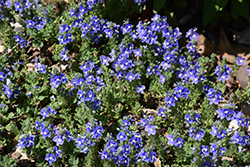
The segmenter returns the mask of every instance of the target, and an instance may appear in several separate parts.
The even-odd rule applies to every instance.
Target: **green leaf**
[[[47,97],[45,96],[40,96],[39,95],[38,100],[41,101],[45,98]]]
[[[7,119],[9,119],[13,117],[14,117],[15,114],[11,112],[10,114],[9,112],[9,116],[8,114]]]
[[[210,0],[206,0],[203,8],[203,24],[204,26],[208,24],[213,18],[217,13],[219,11],[217,11],[215,2]]]
[[[15,135],[18,135],[19,133],[19,129],[18,129],[16,124],[13,122],[12,121],[11,126],[13,131]]]
[[[166,2],[166,0],[154,0],[153,5],[153,9],[157,12],[159,12],[163,7]]]
[[[224,8],[227,4],[229,0],[215,0],[215,2],[219,7],[221,12],[222,8],[223,10]]]
[[[241,93],[239,89],[238,88],[235,92],[235,94],[237,98],[241,97]]]
[[[44,46],[43,42],[39,40],[33,40],[32,42],[32,46],[35,47],[37,46],[40,47],[40,48]]]
[[[11,123],[9,123],[6,127],[5,125],[5,129],[8,131],[11,131]]]
[[[249,13],[248,4],[246,0],[232,0],[232,8],[235,8],[238,13],[247,19],[249,18]],[[233,12],[232,10],[232,14],[233,16]]]
[[[1,63],[5,63],[8,59],[8,55],[6,54],[0,56],[0,61]]]

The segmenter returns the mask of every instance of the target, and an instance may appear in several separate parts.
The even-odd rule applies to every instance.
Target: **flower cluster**
[[[83,135],[82,135],[75,139],[76,144],[77,142],[77,147],[81,148],[81,152],[82,152],[86,154],[89,150],[89,148],[95,144],[94,140],[97,139],[102,136],[103,129],[102,127],[97,125],[93,127],[89,121],[86,126],[86,133]]]
[[[185,88],[181,85],[178,86],[174,88],[174,92],[172,96],[171,96],[169,91],[168,94],[165,99],[165,101],[167,104],[169,108],[173,106],[175,106],[176,101],[178,101],[178,99],[183,97],[188,98],[189,93],[190,95],[190,90],[187,88]]]
[[[197,54],[196,48],[197,42],[198,44],[198,40],[199,34],[195,31],[196,30],[191,28],[188,32],[187,32],[185,37],[190,39],[189,43],[186,45],[187,49],[188,49],[189,53],[193,53]]]
[[[26,23],[27,27],[32,28],[32,29],[35,28],[39,31],[45,27],[47,22],[46,21],[44,17],[37,16],[35,17],[31,20],[32,19],[28,19]]]
[[[57,88],[62,84],[60,83],[66,84],[67,80],[68,81],[65,74],[61,73],[59,75],[55,75],[55,77],[52,72],[50,80],[50,84],[52,87],[52,89]]]
[[[105,146],[101,154],[101,159],[113,160],[113,162],[119,166],[122,164],[129,166],[131,162],[131,160],[136,163],[138,163],[142,161],[145,162],[149,162],[153,163],[156,159],[157,155],[156,152],[152,151],[145,151],[149,149],[143,147],[142,137],[141,137],[140,133],[134,132],[128,129],[133,126],[132,125],[130,121],[133,121],[133,119],[125,117],[123,120],[123,126],[119,128],[120,132],[117,134],[116,139],[110,135],[107,137],[108,139]],[[156,134],[155,133],[155,126],[151,124],[151,125],[146,123],[149,122],[153,122],[152,118],[149,117],[148,119],[142,119],[141,122],[140,126],[145,126],[145,131],[148,132],[148,136]],[[136,152],[136,154],[133,153]]]
[[[36,12],[35,5],[38,1],[23,0],[19,2],[13,2],[13,6],[15,18],[19,14],[24,24],[23,33],[18,32],[11,35],[22,49],[18,51],[15,47],[13,53],[1,55],[1,60],[12,61],[13,57],[20,57],[23,62],[7,63],[0,69],[0,89],[3,95],[0,97],[3,102],[1,110],[5,110],[10,115],[4,117],[12,127],[12,119],[16,119],[24,109],[29,118],[29,122],[36,123],[34,127],[25,122],[21,125],[25,134],[21,136],[18,146],[29,151],[35,151],[40,150],[46,153],[42,155],[48,165],[80,166],[87,161],[96,160],[123,166],[143,165],[155,162],[157,157],[165,159],[165,155],[171,152],[170,161],[187,164],[192,163],[198,166],[216,166],[224,155],[228,156],[236,145],[239,149],[238,153],[233,152],[232,156],[237,157],[249,143],[249,136],[242,130],[250,125],[250,118],[245,118],[244,114],[231,108],[221,108],[217,105],[223,100],[223,89],[219,90],[218,85],[222,85],[233,72],[231,68],[223,62],[221,66],[209,68],[202,67],[215,59],[211,58],[203,59],[195,49],[198,41],[198,34],[195,29],[190,29],[186,34],[187,43],[186,47],[179,47],[179,40],[182,34],[178,28],[173,28],[167,24],[167,17],[156,14],[151,20],[134,22],[126,19],[121,25],[104,18],[113,2],[97,0],[88,0],[74,4],[67,4],[68,10],[61,10],[58,14],[50,4]],[[48,50],[50,54],[42,54],[38,57],[46,57],[43,64],[39,63],[37,57],[26,59],[27,54],[31,54],[36,48],[42,51],[48,47],[31,48],[39,42],[43,45],[52,45]],[[28,73],[22,64],[26,64],[34,61],[29,59],[35,59],[35,72]],[[2,0],[0,4],[0,12],[12,6],[11,0]],[[236,61],[237,65],[243,65],[245,60],[239,57]],[[230,125],[232,121],[237,122],[238,128],[231,129]],[[133,0],[140,6],[146,0]],[[152,113],[145,112],[147,108],[153,109]],[[127,1],[122,0],[121,4],[127,6]],[[101,8],[106,8],[104,12],[99,12]],[[99,152],[101,156],[94,157]],[[29,154],[35,158],[36,154]],[[68,68],[63,68],[66,63]],[[43,3],[39,2],[40,8]],[[41,166],[40,162],[36,164]]]
[[[46,72],[46,70],[45,65],[43,65],[39,63],[38,62],[37,58],[35,61],[35,70],[38,74],[39,73],[45,74]]]
[[[17,146],[21,147],[22,149],[26,146],[27,147],[33,146],[34,144],[34,142],[36,135],[29,134],[27,135],[28,134],[23,134],[21,137]]]
[[[182,137],[178,137],[178,135],[176,134],[172,134],[167,136],[168,143],[167,144],[171,146],[173,146],[173,145],[177,147],[182,148],[182,146],[184,143],[184,139]]]
[[[219,102],[223,100],[222,92],[220,91],[221,90],[217,91],[213,88],[210,88],[209,85],[205,85],[204,87],[203,85],[203,91],[204,91],[206,95],[208,100],[209,100],[209,104],[211,105],[212,104],[219,104]]]
[[[218,80],[224,82],[229,79],[229,75],[232,73],[232,69],[226,64],[223,68],[219,66],[216,67],[215,73],[218,77]]]
[[[28,46],[29,42],[28,40],[25,40],[17,35],[14,36],[14,37],[16,41],[16,43],[17,41],[20,47],[21,48],[25,47],[26,48]]]

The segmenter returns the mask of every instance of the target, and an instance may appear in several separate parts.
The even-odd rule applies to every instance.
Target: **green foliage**
[[[18,137],[18,145],[30,158],[35,159],[35,166],[147,166],[160,158],[162,165],[181,166],[200,166],[207,163],[219,165],[229,165],[227,161],[222,161],[222,156],[233,158],[239,162],[249,162],[249,154],[238,150],[249,144],[248,138],[243,129],[249,126],[248,120],[241,112],[236,110],[237,104],[250,98],[249,88],[234,91],[235,97],[232,102],[222,106],[223,97],[229,92],[224,82],[239,68],[239,64],[229,67],[224,59],[218,67],[215,53],[208,57],[201,57],[195,49],[198,41],[198,35],[195,29],[190,29],[186,35],[181,33],[178,28],[173,28],[166,23],[167,18],[157,15],[147,20],[139,21],[146,11],[144,7],[151,4],[154,12],[161,12],[171,1],[110,1],[102,2],[84,1],[80,3],[71,2],[67,5],[61,1],[59,11],[55,9],[55,5],[38,2],[42,8],[36,8],[35,2],[31,2],[32,8],[18,9],[18,2],[9,8],[4,5],[2,12],[4,21],[14,20],[20,22],[22,30],[16,31],[5,22],[0,35],[9,51],[0,56],[0,126],[0,144],[11,149],[13,145],[13,139]],[[204,13],[204,24],[208,24],[224,10],[231,1],[211,1],[205,0],[203,5]],[[190,2],[186,0],[174,0],[173,3],[180,8],[187,8]],[[187,38],[187,45],[181,48],[178,42],[182,36]],[[9,160],[7,156],[3,156],[1,163],[11,165],[14,161]],[[233,130],[229,128],[231,121],[237,121],[239,127]],[[235,3],[235,12],[246,2],[240,1]],[[244,8],[239,14],[245,17],[247,13]],[[216,149],[212,151],[212,144],[216,145]],[[27,5],[20,2],[22,6]]]
[[[5,156],[1,156],[0,159],[0,165],[1,167],[10,166],[14,166],[15,162],[15,160],[10,158],[8,155],[3,155]]]

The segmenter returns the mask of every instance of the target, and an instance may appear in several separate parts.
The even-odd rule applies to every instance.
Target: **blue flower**
[[[25,146],[26,142],[25,135],[22,135],[22,136],[18,142],[17,146],[22,148],[22,150]]]
[[[104,148],[101,154],[101,159],[105,159],[109,160],[110,158],[109,154]]]
[[[58,146],[63,144],[64,142],[63,135],[57,134],[53,139],[54,143],[55,141],[57,146]]]
[[[31,6],[33,4],[28,1],[30,0],[23,0],[24,7],[27,9],[29,9]]]
[[[144,94],[145,86],[143,85],[140,86],[139,84],[136,89],[137,93],[140,93]]]
[[[221,156],[225,153],[227,149],[224,147],[220,147],[219,152],[220,157]]]
[[[3,85],[3,86],[2,90],[5,95],[7,95],[8,98],[11,98],[13,93],[9,87],[8,85]]]
[[[115,147],[119,144],[118,143],[111,139],[110,139],[107,144],[106,147],[106,149],[111,149],[109,148]]]
[[[50,131],[46,128],[44,128],[43,130],[42,128],[41,135],[42,133],[44,140],[46,137],[50,137],[51,135]]]
[[[0,71],[0,80],[3,81],[4,81],[4,80],[7,76],[4,72]]]
[[[173,135],[169,135],[167,136],[168,142],[167,144],[173,146],[174,144],[174,136]]]
[[[210,146],[210,152],[214,155],[218,154],[217,153],[217,145],[212,143],[210,143],[211,148]]]
[[[249,145],[249,136],[247,135],[246,134],[243,138],[241,143],[240,143],[242,146]]]
[[[29,134],[29,135],[26,139],[26,146],[29,147],[32,145],[34,145],[34,141],[36,136],[31,134]]]
[[[46,74],[46,72],[45,65],[39,64],[41,63],[36,63],[35,66],[35,71],[38,73]]]
[[[108,66],[109,64],[110,58],[103,55],[101,57],[101,64],[104,65]]]
[[[39,121],[36,121],[35,126],[36,130],[37,130],[41,129],[39,128],[40,124]]]
[[[22,12],[23,8],[24,7],[22,7],[20,2],[16,2],[15,5],[15,11],[19,11]]]
[[[212,130],[210,133],[210,135],[211,133],[214,138],[216,136],[218,132],[218,128],[215,126],[214,127],[213,125]]]
[[[147,123],[147,119],[142,118],[141,120],[140,118],[141,125],[139,126],[146,126],[148,122]]]
[[[127,128],[131,125],[130,121],[126,119],[124,119],[123,122],[123,126]]]
[[[54,146],[54,152],[57,157],[62,157],[61,152],[62,151],[58,149],[57,146]]]
[[[237,130],[231,138],[233,144],[234,143],[240,144],[242,141],[242,137],[240,136],[238,131]]]
[[[178,137],[173,143],[174,145],[179,147],[180,149],[184,143],[184,139],[183,139],[180,137]]]
[[[159,83],[160,81],[162,85],[163,84],[164,84],[166,80],[166,77],[164,75],[160,75]]]
[[[48,161],[50,166],[53,165],[51,164],[57,160],[56,156],[52,153],[49,153],[45,158],[46,161]]]
[[[120,79],[123,77],[123,73],[120,71],[115,75]]]
[[[35,23],[33,20],[28,19],[26,25],[27,23],[27,27],[32,28],[34,28],[32,27],[36,24]]]
[[[43,117],[44,120],[46,117],[49,117],[49,113],[47,112],[47,108],[45,107],[43,108],[42,109],[40,113]]]
[[[48,106],[48,111],[53,114],[56,115],[56,112],[53,108],[49,107]]]
[[[237,56],[237,59],[235,61],[239,67],[241,65],[245,65],[245,63],[246,59],[241,57],[240,55],[238,58]]]
[[[100,137],[101,137],[103,130],[103,128],[99,126],[96,126],[93,131],[94,136],[93,134],[92,138],[97,139]]]
[[[60,54],[59,55],[61,56],[61,60],[64,61],[64,60],[67,61],[71,58],[67,55],[67,47],[64,47]]]
[[[226,137],[227,133],[226,130],[223,129],[220,133],[218,133],[217,137],[222,139],[220,140],[222,140]]]
[[[168,95],[167,95],[165,99],[165,101],[168,105],[169,108],[173,106],[175,106],[176,99]]]
[[[65,136],[69,143],[72,139],[73,141],[73,138],[70,131],[66,130],[65,135]]]
[[[165,110],[164,108],[159,108],[157,115],[162,117],[165,118],[166,117]]]
[[[208,156],[209,154],[209,148],[206,144],[206,146],[201,145],[200,148],[201,151],[200,152],[201,157],[203,155]]]
[[[194,128],[191,126],[189,130],[189,135],[191,138],[194,134]]]
[[[201,140],[204,136],[204,132],[199,131],[195,133],[193,137],[195,139],[193,140],[197,140],[201,141]]]
[[[121,141],[119,142],[126,141],[127,140],[127,136],[126,136],[125,132],[121,131],[122,132],[119,132],[117,136],[117,140]]]
[[[77,142],[77,147],[85,148],[84,147],[86,139],[85,138],[77,137],[79,138],[75,139],[76,144]]]
[[[157,155],[156,152],[152,151],[151,150],[149,155],[150,157],[149,161],[152,163],[156,161],[157,161],[157,157],[156,159]]]
[[[134,145],[134,146],[136,149],[137,150],[142,147],[142,138],[141,138],[139,133],[134,133],[134,134],[129,141],[130,144]]]
[[[198,123],[201,116],[199,113],[195,113],[194,118],[194,122],[197,122]]]
[[[137,56],[141,57],[142,56],[142,52],[141,52],[140,48],[136,48],[138,49],[133,50],[134,56],[137,57]]]
[[[87,101],[91,101],[92,103],[95,99],[95,92],[94,94],[93,90],[89,90],[86,94],[86,98],[84,99]]]
[[[145,131],[148,132],[148,136],[153,135],[155,135],[156,131],[155,129],[155,125],[146,125],[145,127]]]
[[[126,76],[129,81],[130,82],[135,79],[135,75],[133,75],[133,74],[129,72],[128,74],[127,72],[127,76]]]
[[[212,165],[207,161],[206,161],[200,166],[203,167],[212,167]]]
[[[147,153],[143,147],[140,152],[138,154],[142,159],[142,161],[148,162],[150,158],[149,156],[148,158],[148,151]]]
[[[192,124],[193,120],[191,118],[190,114],[186,114],[188,115],[185,115],[185,119],[188,124]]]

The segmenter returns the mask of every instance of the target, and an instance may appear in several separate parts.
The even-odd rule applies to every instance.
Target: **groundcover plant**
[[[250,120],[237,107],[239,103],[249,99],[249,88],[237,89],[234,96],[224,104],[228,90],[225,84],[227,79],[244,63],[245,59],[237,58],[234,65],[228,65],[226,59],[218,66],[215,53],[208,57],[201,57],[196,48],[199,36],[195,29],[190,29],[186,34],[182,34],[179,30],[168,25],[166,17],[155,14],[150,20],[133,22],[126,18],[122,24],[107,19],[114,6],[114,1],[91,0],[62,3],[60,7],[55,9],[55,4],[47,4],[43,1],[32,1],[26,0],[20,1],[0,0],[1,38],[6,49],[0,57],[0,101],[1,121],[0,131],[1,145],[11,149],[15,143],[14,138],[18,140],[17,146],[38,166],[148,166],[153,163],[168,166],[229,166],[235,163],[249,162],[250,154],[246,151],[249,144],[249,136],[246,131],[250,124]],[[139,0],[129,1],[123,0],[118,2],[124,8],[128,7],[129,2],[132,13],[141,11],[146,0]],[[178,42],[181,37],[186,38],[187,43],[185,47],[180,47]],[[12,165],[18,163],[2,156],[2,163],[8,163]]]

